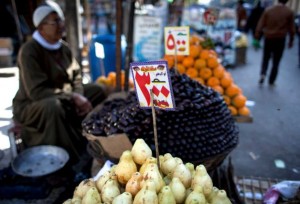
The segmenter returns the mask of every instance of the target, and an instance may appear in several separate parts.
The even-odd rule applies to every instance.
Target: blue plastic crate
[[[100,43],[103,45],[104,51],[104,57],[103,62],[105,70],[106,77],[108,73],[112,71],[116,71],[116,36],[113,34],[107,34],[105,35],[98,35],[93,37],[90,46],[89,52],[90,70],[92,81],[94,81],[102,74],[101,71],[101,59],[96,56],[96,51],[95,42]],[[122,36],[121,39],[122,61],[122,65],[121,69],[124,69],[125,64],[126,44],[125,36]]]

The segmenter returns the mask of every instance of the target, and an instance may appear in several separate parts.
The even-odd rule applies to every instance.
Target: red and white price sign
[[[153,106],[157,108],[168,110],[175,109],[175,104],[171,85],[171,81],[169,77],[169,70],[166,61],[150,61],[146,62],[134,62],[130,64],[130,67],[132,74],[139,103],[141,108],[152,108],[151,99],[151,90],[153,94]]]
[[[165,27],[165,54],[168,55],[189,55],[189,27],[187,26],[182,26],[180,27]]]
[[[217,20],[218,20],[219,12],[217,9],[209,8],[204,12],[203,17],[203,19],[204,23],[208,25],[212,25],[216,24]]]

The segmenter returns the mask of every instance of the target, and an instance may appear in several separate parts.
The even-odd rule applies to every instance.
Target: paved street
[[[238,123],[240,130],[240,141],[238,146],[231,154],[236,175],[249,177],[252,176],[258,177],[283,179],[300,180],[300,108],[299,104],[300,100],[300,93],[299,89],[300,81],[300,70],[297,66],[297,45],[293,49],[285,51],[280,67],[279,74],[276,86],[271,88],[266,84],[262,87],[258,87],[258,82],[262,51],[255,51],[251,48],[248,48],[247,55],[247,65],[228,70],[232,74],[237,85],[242,88],[244,95],[248,98],[252,114],[253,119],[253,123]],[[4,149],[6,154],[4,159],[0,160],[1,168],[9,164],[9,144],[7,134],[7,130],[10,124],[11,112],[11,100],[17,89],[17,74],[13,77],[0,77],[0,92],[1,96],[0,105],[0,149]],[[0,73],[17,73],[17,68],[12,68],[4,69],[0,67]]]
[[[256,176],[270,178],[300,180],[300,108],[299,104],[300,100],[300,93],[299,89],[300,81],[300,69],[298,68],[297,39],[293,48],[289,50],[285,50],[283,58],[281,62],[278,76],[275,87],[269,87],[267,82],[260,88],[258,84],[261,60],[262,56],[262,50],[256,51],[250,47],[247,52],[247,65],[241,66],[229,70],[232,74],[236,83],[242,88],[243,92],[247,98],[255,103],[251,108],[253,123],[248,123],[238,124],[240,131],[240,142],[238,146],[231,154],[237,175],[242,176]]]

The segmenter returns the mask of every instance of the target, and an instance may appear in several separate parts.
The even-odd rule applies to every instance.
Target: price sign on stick
[[[164,37],[165,41],[165,54],[168,55],[189,55],[189,27],[187,26],[183,26],[181,27],[165,27]]]
[[[175,55],[175,69],[177,72],[177,56],[180,55],[189,55],[189,27],[185,26],[181,27],[165,27],[165,37],[164,35],[165,43],[165,54],[168,55]]]
[[[138,100],[139,104],[141,108],[152,108],[152,112],[154,133],[154,138],[156,150],[156,157],[158,161],[158,167],[160,166],[159,161],[159,156],[157,134],[156,119],[155,112],[155,108],[167,110],[174,110],[175,108],[173,93],[169,76],[169,70],[166,61],[150,61],[148,62],[134,62],[130,64],[130,69],[132,73],[133,79]]]
[[[140,107],[143,108],[151,108],[152,104],[151,103],[151,89],[153,93],[153,105],[154,107],[166,110],[171,110],[175,108],[174,98],[169,76],[169,70],[166,61],[150,61],[146,62],[134,62],[129,65],[131,70]]]

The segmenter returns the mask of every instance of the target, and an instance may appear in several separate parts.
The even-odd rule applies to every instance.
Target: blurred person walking
[[[237,30],[242,31],[240,32],[245,32],[247,20],[247,12],[243,4],[244,4],[244,1],[243,0],[239,0],[237,6],[236,10],[237,18]]]
[[[298,68],[300,68],[300,16],[298,15],[296,19],[296,28],[298,39]]]
[[[277,77],[279,65],[284,51],[285,47],[286,36],[289,35],[288,48],[292,48],[293,44],[295,32],[294,19],[294,15],[292,10],[285,5],[289,0],[278,0],[278,4],[267,8],[262,15],[258,23],[255,33],[255,39],[259,40],[262,32],[264,38],[264,42],[263,53],[259,84],[262,85],[264,82],[267,72],[269,61],[272,57],[272,69],[269,78],[269,85],[273,86],[275,81]]]
[[[260,18],[262,15],[264,11],[264,7],[262,7],[261,2],[262,1],[258,0],[255,6],[252,10],[247,20],[246,31],[248,32],[250,31],[252,35],[253,39],[252,40],[252,44],[256,49],[261,47],[258,40],[256,40],[255,35],[256,28]]]

